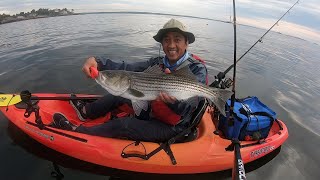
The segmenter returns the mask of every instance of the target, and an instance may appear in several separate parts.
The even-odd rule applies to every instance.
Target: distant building
[[[32,13],[28,16],[31,17],[36,17],[37,15],[33,13]]]
[[[62,15],[68,15],[68,12],[64,10],[59,13]]]

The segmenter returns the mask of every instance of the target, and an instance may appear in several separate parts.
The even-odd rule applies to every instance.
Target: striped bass
[[[160,92],[165,92],[169,95],[174,97],[178,100],[187,100],[190,98],[195,96],[204,97],[208,99],[218,108],[221,113],[225,115],[225,106],[226,102],[231,96],[232,92],[229,90],[214,88],[208,86],[198,82],[194,74],[190,70],[188,66],[182,68],[170,74],[166,74],[161,70],[159,66],[152,66],[142,72],[134,72],[122,70],[110,70],[100,71],[95,81],[99,84],[111,94],[116,96],[120,96],[132,100],[132,106],[136,114],[139,115],[142,109],[147,110],[148,108],[148,101],[154,100],[158,97]]]

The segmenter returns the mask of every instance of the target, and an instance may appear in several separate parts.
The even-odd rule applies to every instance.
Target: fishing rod
[[[223,73],[221,72],[216,76],[216,80],[209,86],[217,87],[224,88],[231,85],[231,81],[230,80],[224,81],[226,82],[221,83],[221,80],[224,79],[226,74],[233,68],[233,72],[232,91],[233,93],[231,97],[231,101],[229,114],[228,119],[228,124],[233,124],[234,122],[234,117],[233,109],[234,109],[236,90],[235,92],[236,74],[236,64],[259,42],[261,42],[263,37],[288,13],[299,1],[299,0],[295,3],[278,19],[276,23],[275,23],[262,36],[237,60],[236,55],[237,51],[237,44],[236,17],[236,9],[235,0],[233,0],[233,19],[234,41],[234,63],[225,71]],[[240,143],[238,139],[239,138],[234,138],[231,145],[232,149],[234,152],[234,166],[232,169],[232,179],[235,180],[246,179],[245,171],[244,167],[244,163],[241,156],[240,147]]]
[[[240,149],[240,143],[238,139],[236,138],[237,139],[232,139],[232,149],[234,152],[234,166],[232,169],[232,179],[235,180],[245,180],[246,178],[243,160],[242,159]],[[233,115],[234,113],[233,112],[235,100],[235,93],[236,71],[236,65],[237,61],[236,57],[237,53],[237,38],[236,19],[236,7],[235,0],[233,0],[233,20],[234,40],[234,66],[232,87],[232,91],[233,93],[231,97],[231,102],[229,115],[228,120],[230,122],[234,119]]]
[[[233,68],[235,68],[236,64],[237,63],[255,46],[258,42],[262,42],[262,40],[266,34],[267,34],[272,30],[275,25],[277,25],[280,20],[292,9],[295,5],[299,3],[299,0],[298,0],[280,17],[261,37],[243,54],[238,60],[236,60],[234,64],[233,64],[229,67],[223,72],[219,72],[217,76],[215,76],[215,80],[212,84],[208,85],[211,87],[222,88],[224,88],[222,89],[230,87],[231,83],[231,81],[229,80],[221,84],[222,79],[224,79],[226,74]]]

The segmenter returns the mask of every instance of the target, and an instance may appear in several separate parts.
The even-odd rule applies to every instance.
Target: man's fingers
[[[89,67],[85,66],[83,66],[82,70],[86,76],[90,78],[91,76],[90,75],[90,71]]]
[[[176,99],[175,97],[171,96],[170,97],[167,93],[163,92],[160,92],[159,97],[163,102],[167,103],[171,103],[171,104],[175,103]]]
[[[171,96],[169,97],[170,99],[170,103],[174,104],[173,103],[176,101],[176,98]]]
[[[159,96],[160,100],[165,102],[165,96],[163,92],[160,92]]]
[[[89,57],[84,64],[82,70],[87,77],[91,78],[90,66],[91,67],[97,68],[98,65],[94,57]]]
[[[171,72],[169,68],[166,68],[164,72],[167,74],[170,74]]]
[[[176,98],[172,97],[173,96],[168,96],[167,98],[167,102],[171,103],[172,105],[176,100]]]

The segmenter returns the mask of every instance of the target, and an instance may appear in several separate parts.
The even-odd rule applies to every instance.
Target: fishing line
[[[231,15],[232,10],[232,6],[232,5],[228,7],[230,7],[229,10],[229,21],[232,22],[232,13]]]
[[[160,44],[159,49],[158,53],[159,51],[159,56],[158,56],[160,59],[160,53],[162,45],[160,42],[159,44]]]
[[[236,62],[240,61],[252,48],[259,42],[262,42],[262,40],[267,33],[269,33],[269,30],[270,32],[272,28],[276,25],[278,25],[278,23],[288,12],[289,14],[289,11],[300,1],[298,0],[296,2],[296,3],[293,4],[279,19],[264,33],[250,48],[239,58]],[[225,75],[228,71],[226,72],[225,70]]]
[[[226,2],[230,0],[225,0],[225,8],[226,6],[225,11],[225,16],[228,20],[229,18],[229,22],[232,22],[232,17],[231,13],[232,9],[232,6],[227,6],[230,5]]]

